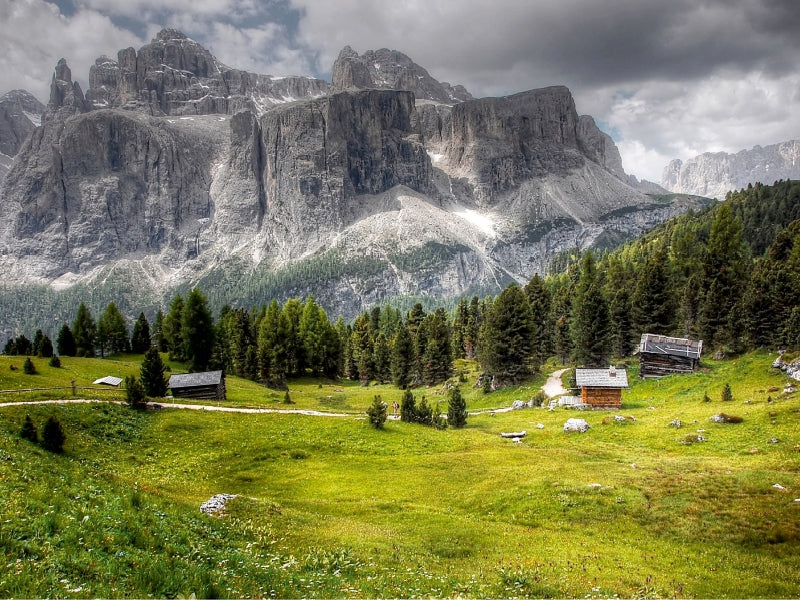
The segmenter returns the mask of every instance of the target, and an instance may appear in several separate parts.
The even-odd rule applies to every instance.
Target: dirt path
[[[545,394],[550,398],[562,395],[568,394],[569,390],[565,389],[562,384],[561,377],[568,369],[562,369],[552,373],[548,378],[547,382],[542,388]]]
[[[226,412],[253,414],[298,414],[310,416],[339,417],[348,417],[357,416],[354,414],[338,413],[301,409],[278,409],[256,408],[246,408],[212,405],[176,404],[164,402],[149,402],[147,407],[155,409],[164,409],[168,408],[194,410]],[[122,401],[89,399],[55,399],[51,400],[27,401],[0,403],[0,407],[53,404],[78,404],[99,403],[126,404]]]

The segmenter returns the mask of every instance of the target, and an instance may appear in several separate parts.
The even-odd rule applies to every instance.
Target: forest
[[[698,212],[690,212],[661,225],[640,238],[608,252],[574,251],[560,258],[565,270],[545,277],[535,276],[524,286],[511,284],[497,296],[461,298],[453,309],[441,307],[427,312],[419,302],[406,312],[389,305],[373,307],[350,323],[331,319],[313,297],[287,299],[281,306],[276,299],[250,309],[223,307],[214,320],[203,292],[198,288],[176,295],[165,312],[159,309],[151,326],[142,311],[131,329],[115,303],[109,303],[97,322],[82,302],[72,323],[61,325],[54,345],[39,329],[30,341],[24,334],[7,340],[4,354],[90,356],[129,352],[144,353],[152,345],[195,370],[218,369],[281,389],[288,377],[308,376],[392,383],[401,388],[441,383],[452,376],[455,358],[477,358],[485,374],[483,381],[487,391],[522,381],[554,355],[560,363],[601,367],[633,354],[642,332],[703,339],[706,350],[722,357],[760,347],[792,349],[800,348],[800,181],[779,181],[771,186],[759,184],[728,194],[725,200]]]

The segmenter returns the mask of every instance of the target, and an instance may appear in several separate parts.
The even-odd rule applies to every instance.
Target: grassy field
[[[700,373],[640,382],[631,368],[632,388],[624,393],[622,410],[615,412],[532,409],[470,416],[466,429],[440,431],[390,420],[383,431],[371,429],[361,415],[376,393],[390,403],[401,394],[390,387],[310,380],[290,381],[291,407],[352,413],[352,417],[312,417],[295,414],[240,414],[167,410],[139,413],[114,404],[17,406],[0,408],[0,597],[190,596],[351,597],[796,597],[800,592],[800,480],[800,394],[782,394],[787,377],[769,367],[773,357],[757,352],[732,361],[708,362]],[[36,360],[40,375],[24,376],[19,359],[0,357],[0,390],[88,383],[97,376],[138,373],[138,356],[115,360],[65,359],[61,371]],[[460,363],[469,410],[506,406],[534,396],[545,374],[518,388],[486,395],[472,387],[477,373],[471,363]],[[63,423],[68,437],[64,455],[52,455],[16,435],[27,413],[39,427],[53,414]],[[282,394],[229,376],[229,405],[285,408]],[[199,504],[218,493],[238,494],[224,517],[201,515]],[[561,427],[568,417],[584,417],[592,426],[586,434],[564,434]],[[416,390],[432,403],[445,401],[444,389]],[[709,417],[720,412],[743,418],[742,423],[714,423]],[[521,444],[499,437],[499,432],[527,430]],[[0,394],[0,402],[30,399],[40,393]],[[720,401],[724,383],[732,385],[734,401]]]

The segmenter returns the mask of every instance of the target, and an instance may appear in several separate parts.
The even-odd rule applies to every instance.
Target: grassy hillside
[[[470,416],[466,430],[440,431],[390,420],[383,431],[372,430],[359,415],[377,393],[390,403],[400,393],[388,387],[302,381],[291,382],[292,407],[354,412],[345,418],[276,414],[253,415],[167,410],[139,414],[119,405],[19,406],[0,408],[0,597],[166,596],[365,597],[387,596],[582,597],[790,597],[800,589],[800,501],[800,394],[781,394],[788,378],[770,368],[771,356],[755,353],[733,361],[711,362],[695,375],[640,382],[633,375],[618,415],[635,417],[618,423],[611,413],[537,409]],[[65,360],[64,373],[52,373],[38,360],[41,382],[138,372],[137,356],[118,360]],[[27,413],[39,427],[55,414],[68,432],[64,455],[52,455],[16,435]],[[475,374],[464,362],[468,408],[500,406],[532,396],[545,377],[517,389],[485,395],[472,388]],[[254,384],[229,377],[230,404],[283,407],[282,395]],[[215,493],[239,494],[223,518],[201,515],[198,505]],[[0,389],[15,389],[29,381],[8,366],[14,359],[0,356]],[[568,417],[584,417],[592,427],[586,434],[564,434],[561,427]],[[721,412],[744,418],[740,424],[716,424],[709,417]],[[528,431],[521,444],[499,437],[500,431]],[[719,396],[725,382],[731,383],[735,400],[723,403]],[[706,442],[684,443],[699,430]],[[681,430],[668,426],[676,418],[683,422]],[[15,400],[17,394],[3,394],[0,402]],[[426,390],[430,402],[441,390]]]

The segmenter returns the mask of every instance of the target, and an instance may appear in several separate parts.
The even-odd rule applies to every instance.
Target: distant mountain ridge
[[[0,265],[8,285],[42,284],[57,288],[113,282],[118,306],[141,295],[156,299],[199,282],[218,305],[262,302],[264,296],[314,295],[332,314],[354,315],[367,306],[401,294],[442,298],[498,291],[510,281],[525,282],[564,250],[619,242],[703,202],[698,199],[648,196],[631,186],[614,143],[589,116],[579,116],[569,89],[558,85],[501,98],[472,99],[463,87],[440,83],[402,53],[385,49],[360,55],[345,47],[336,62],[332,84],[309,78],[268,77],[230,69],[182,33],[166,29],[138,51],[121,50],[116,61],[101,57],[92,69],[85,96],[63,60],[56,67],[42,124],[28,137],[0,191]]]
[[[35,128],[41,124],[41,118],[45,108],[35,97],[25,90],[13,90],[0,97],[0,181],[10,168],[14,157]]]
[[[758,182],[769,184],[779,180],[792,179],[800,179],[800,140],[792,140],[762,147],[758,146],[732,154],[722,152],[704,153],[684,162],[678,159],[671,161],[663,170],[661,186],[669,190],[677,193],[694,194],[723,200],[728,191],[737,190]]]

